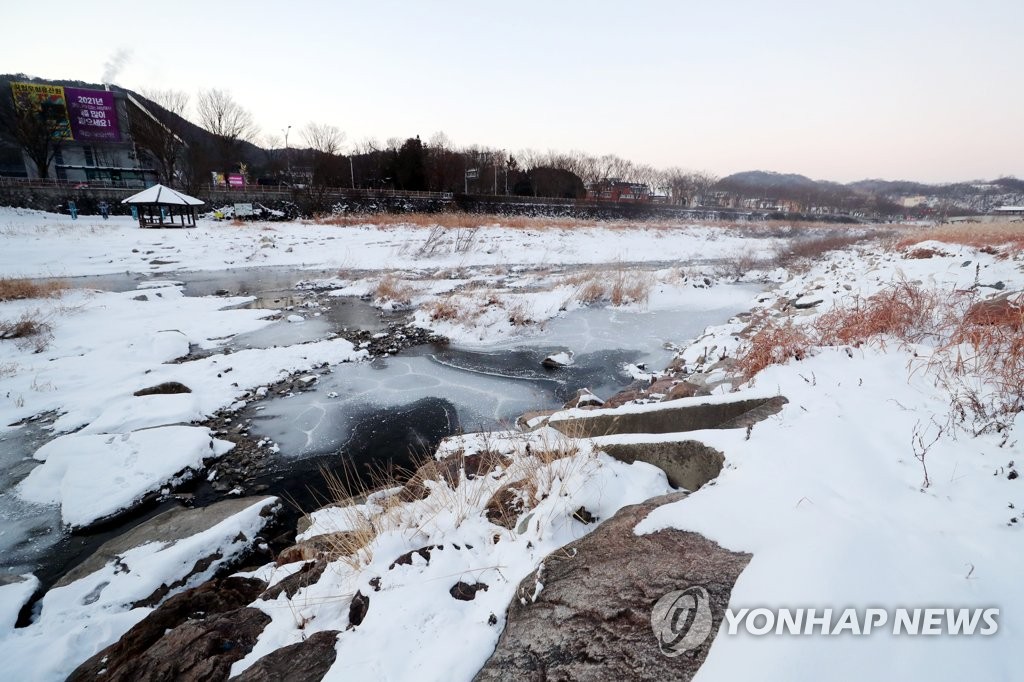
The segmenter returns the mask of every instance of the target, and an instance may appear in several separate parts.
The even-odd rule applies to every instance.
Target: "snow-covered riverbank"
[[[698,679],[818,679],[839,675],[859,679],[928,675],[930,679],[1010,679],[1015,632],[1024,630],[1024,599],[1015,588],[1021,556],[1019,476],[1021,413],[1003,413],[997,428],[982,428],[930,362],[947,340],[934,330],[910,343],[891,334],[827,344],[819,330],[799,347],[769,346],[768,361],[745,375],[745,359],[759,329],[819,329],[829,311],[867,306],[868,297],[907,285],[907,291],[965,292],[971,302],[1007,301],[1013,312],[1024,287],[1021,254],[931,241],[905,250],[873,243],[824,256],[798,269],[760,274],[774,282],[764,294],[745,293],[749,314],[679,338],[670,379],[712,387],[712,398],[690,397],[671,402],[681,406],[781,395],[789,400],[779,413],[742,428],[573,437],[553,427],[450,438],[438,451],[438,465],[400,495],[382,492],[356,504],[317,512],[300,538],[307,547],[246,574],[273,585],[313,565],[293,558],[322,553],[316,574],[299,587],[253,603],[269,620],[251,648],[232,659],[236,675],[274,651],[335,630],[337,658],[325,679],[347,679],[355,673],[386,679],[470,679],[486,663],[506,624],[504,609],[511,599],[544,600],[543,562],[560,547],[588,535],[624,507],[671,490],[664,472],[642,461],[626,463],[601,451],[614,445],[695,440],[724,453],[724,467],[713,483],[651,513],[635,530],[640,535],[670,528],[700,533],[727,549],[754,555],[732,588],[731,607],[999,607],[999,633],[992,637],[756,637],[718,632]],[[684,268],[690,260],[770,251],[776,244],[707,227],[658,230],[526,231],[483,227],[470,252],[415,257],[409,244],[428,237],[422,229],[206,226],[195,231],[143,233],[118,223],[89,228],[96,239],[20,214],[4,232],[15,273],[42,275],[47,234],[67,256],[65,275],[145,268],[243,267],[246,252],[258,263],[350,268],[360,272],[305,284],[321,294],[366,295],[381,307],[407,309],[420,325],[466,342],[504,348],[594,302],[621,303],[640,335],[646,314],[688,304],[698,311],[737,305],[737,291],[720,285],[715,273]],[[69,291],[58,298],[0,303],[0,318],[40,310],[53,329],[43,350],[0,341],[1,424],[57,412],[55,431],[83,430],[41,448],[45,460],[21,484],[39,502],[55,489],[72,491],[63,519],[70,524],[100,517],[177,473],[147,467],[147,461],[198,469],[221,448],[197,427],[181,426],[233,406],[289,373],[365,357],[366,353],[340,337],[285,347],[221,352],[231,336],[267,327],[269,310],[234,309],[244,298],[183,297],[180,285],[165,281],[124,293]],[[30,628],[0,633],[0,643],[28,677],[55,678],[57,668],[41,668],[28,651],[58,634],[44,598],[42,615]],[[134,613],[103,621],[106,634],[69,647],[62,675],[138,621],[128,598],[100,602],[109,613]],[[660,393],[609,411],[570,410],[549,422],[661,410]],[[148,488],[90,468],[85,458],[111,455],[126,470],[154,472]],[[6,623],[31,593],[32,579],[0,587]],[[618,270],[643,279],[642,295],[610,298]],[[546,272],[537,266],[604,262],[606,274]],[[136,397],[135,391],[171,381],[186,385],[192,392]],[[73,584],[85,595],[106,575],[102,570]],[[999,387],[973,376],[970,385],[983,398]],[[332,241],[359,250],[358,263],[347,263]],[[99,606],[75,605],[72,619],[90,618]],[[627,259],[652,261],[649,270],[621,265]],[[213,354],[197,359],[186,357],[198,348]],[[84,504],[89,494],[109,505]],[[662,264],[679,258],[682,270]]]

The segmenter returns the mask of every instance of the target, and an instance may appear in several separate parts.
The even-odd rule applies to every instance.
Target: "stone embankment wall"
[[[704,220],[757,221],[769,219],[855,222],[852,218],[841,216],[824,217],[712,208],[686,208],[661,204],[622,204],[513,196],[441,195],[437,193],[420,193],[416,196],[337,191],[319,194],[301,189],[254,188],[233,190],[203,190],[196,194],[206,201],[208,210],[239,203],[253,203],[284,212],[288,218],[307,217],[317,213],[391,213],[452,211],[508,215],[566,217],[603,220]],[[0,185],[0,205],[67,213],[68,201],[74,201],[81,215],[96,215],[100,202],[107,202],[113,215],[125,215],[130,211],[119,202],[139,190],[131,189],[56,186],[51,187]]]

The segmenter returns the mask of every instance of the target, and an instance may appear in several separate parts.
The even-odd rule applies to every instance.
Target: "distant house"
[[[992,209],[991,214],[999,216],[1024,216],[1024,206],[1001,206]]]
[[[648,185],[640,183],[631,183],[612,178],[592,183],[587,187],[586,199],[590,201],[598,201],[624,203],[631,203],[652,202],[654,198]]]

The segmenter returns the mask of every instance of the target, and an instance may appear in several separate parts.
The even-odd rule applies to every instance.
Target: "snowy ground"
[[[689,262],[736,256],[740,251],[770,249],[781,241],[773,238],[759,240],[756,248],[735,231],[711,227],[611,229],[603,228],[569,229],[556,228],[517,229],[488,226],[475,230],[452,230],[432,242],[429,228],[372,225],[344,227],[290,223],[249,223],[241,227],[200,219],[198,228],[186,230],[140,230],[131,217],[112,217],[106,221],[91,215],[72,222],[69,217],[35,211],[0,208],[0,238],[4,245],[4,276],[65,277],[126,272],[166,273],[183,270],[217,270],[268,265],[336,268],[340,270],[406,270],[518,265],[541,266],[623,262]]]
[[[636,314],[685,306],[711,311],[735,303],[735,294],[688,263],[771,251],[778,243],[715,228],[543,230],[480,229],[465,250],[456,236],[425,254],[428,229],[206,224],[189,231],[140,231],[126,219],[79,219],[4,209],[0,216],[3,276],[73,276],[133,271],[161,275],[163,280],[124,294],[73,290],[58,298],[0,303],[0,319],[35,313],[53,325],[52,337],[42,349],[0,341],[0,428],[42,413],[57,413],[53,434],[69,433],[27,456],[41,461],[12,493],[24,502],[60,507],[64,522],[81,526],[124,507],[184,471],[196,471],[225,450],[206,430],[191,425],[292,372],[366,357],[344,339],[326,338],[291,346],[221,352],[230,337],[268,328],[273,311],[234,308],[246,298],[186,297],[167,272],[272,265],[338,269],[338,277],[306,283],[317,291],[372,296],[380,307],[410,309],[417,322],[467,344],[500,349],[592,301],[610,303],[616,279],[625,293],[614,301]],[[785,394],[790,404],[752,430],[689,433],[726,453],[727,465],[715,484],[653,514],[636,529],[639,534],[670,526],[701,532],[726,547],[755,555],[733,591],[733,607],[999,606],[1000,634],[986,638],[802,637],[719,635],[699,679],[814,679],[841,675],[847,679],[1011,679],[1017,634],[1024,631],[1024,596],[1015,588],[1021,568],[1020,478],[1009,475],[1022,454],[1020,414],[1003,433],[945,432],[927,451],[931,486],[925,487],[913,436],[949,415],[949,393],[915,362],[931,348],[872,344],[855,348],[828,348],[758,374],[749,385],[719,369],[720,392]],[[601,442],[568,442],[549,429],[532,433],[471,436],[446,442],[439,455],[488,450],[508,457],[493,473],[447,486],[434,480],[425,499],[399,506],[378,497],[357,508],[318,514],[306,536],[352,529],[373,518],[376,531],[352,559],[333,562],[320,581],[289,598],[256,604],[273,618],[251,655],[234,665],[237,674],[264,654],[320,630],[343,630],[331,679],[348,679],[354,669],[376,679],[470,679],[490,654],[516,586],[550,552],[594,528],[571,518],[581,505],[601,518],[669,489],[662,472],[642,463],[626,466],[600,453]],[[907,259],[905,253],[871,246],[834,254],[802,273],[764,272],[773,289],[748,301],[758,314],[775,315],[784,300],[809,305],[804,322],[830,307],[906,279],[941,291],[978,286],[983,294],[1024,289],[1020,260],[942,244],[935,258]],[[98,605],[80,603],[97,581],[51,591],[33,628],[17,632],[8,625],[33,588],[32,580],[0,586],[0,648],[28,679],[56,679],[143,616],[123,606],[132,600],[109,588]],[[696,372],[743,350],[742,322],[736,320],[675,341],[680,362]],[[523,481],[528,510],[506,529],[487,521],[482,508],[498,487]],[[356,629],[345,630],[354,592],[373,595],[367,619]],[[169,380],[189,385],[190,394],[136,397],[133,392]],[[489,585],[472,602],[453,601],[448,589],[458,580]],[[80,642],[69,629],[100,612],[117,614]],[[107,476],[90,486],[90,462],[101,460],[133,476]],[[63,668],[35,653],[48,642],[59,642],[66,654]],[[399,554],[442,543],[445,549],[392,568]],[[264,579],[280,580],[299,568],[293,564],[257,571]],[[560,452],[543,462],[525,452],[528,441],[536,452]],[[145,582],[164,579],[139,561]],[[387,288],[371,270],[393,273]],[[198,360],[185,357],[197,348],[212,353]],[[637,261],[652,264],[638,276]]]

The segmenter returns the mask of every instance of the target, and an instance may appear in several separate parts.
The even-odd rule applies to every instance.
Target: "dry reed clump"
[[[521,301],[508,308],[508,315],[509,323],[515,326],[526,326],[535,323],[531,315],[529,306],[525,301]]]
[[[931,248],[921,247],[919,248],[913,249],[907,252],[905,256],[908,259],[929,259],[938,256],[947,256],[948,254],[939,250]]]
[[[601,302],[608,302],[616,306],[631,303],[647,304],[655,280],[651,273],[635,270],[630,270],[620,266],[612,272],[602,271],[586,271],[569,276],[562,280],[564,284],[575,288],[574,299],[585,305]]]
[[[869,340],[880,340],[884,342],[884,337],[893,337],[903,343],[918,343],[928,338],[941,335],[943,326],[948,324],[952,301],[935,290],[926,289],[907,282],[897,282],[867,299],[855,298],[845,307],[836,307],[820,315],[814,323],[817,345],[859,345]]]
[[[975,247],[1004,257],[1017,255],[1024,251],[1024,221],[1013,222],[1008,221],[988,223],[969,223],[951,224],[913,230],[898,240],[895,245],[897,249],[902,250],[924,241],[931,241]]]
[[[400,508],[402,501],[394,492],[400,488],[399,478],[409,477],[392,468],[369,468],[364,476],[360,476],[351,462],[346,460],[339,473],[321,466],[321,473],[327,486],[328,498],[323,504],[336,508],[337,531],[322,537],[329,549],[327,559],[340,561],[353,570],[358,570],[373,560],[373,541],[382,533],[399,528],[401,524]]]
[[[374,297],[376,301],[383,303],[389,302],[401,305],[407,305],[411,304],[412,297],[415,293],[415,289],[411,285],[392,274],[386,274],[378,283],[374,291]]]
[[[940,378],[955,396],[954,407],[962,422],[966,420],[968,410],[983,421],[978,432],[990,429],[1002,430],[1004,417],[1024,410],[1024,305],[1024,293],[997,299],[980,301],[973,297],[962,297],[959,302],[961,314],[951,317],[947,342],[938,348],[926,367]],[[987,392],[976,386],[979,379],[994,388]]]
[[[55,297],[64,292],[68,287],[67,283],[57,280],[35,280],[20,278],[0,278],[0,302],[14,300]]]
[[[805,261],[813,261],[830,252],[844,250],[856,245],[875,238],[872,234],[860,231],[852,233],[829,234],[825,236],[799,237],[792,239],[785,248],[779,251],[773,260],[773,265],[791,268],[796,264]]]
[[[36,353],[43,352],[48,346],[53,337],[52,332],[52,325],[44,319],[38,311],[25,311],[16,320],[0,320],[0,340],[14,340],[17,346],[23,350],[29,349]]]
[[[964,424],[970,416],[976,432],[1004,429],[1008,417],[1024,409],[1024,305],[1024,293],[983,300],[974,290],[943,292],[904,282],[899,282],[866,299],[857,298],[822,314],[811,325],[797,326],[791,319],[782,324],[772,321],[763,326],[752,338],[744,356],[739,359],[738,366],[747,380],[772,364],[783,364],[792,358],[801,359],[815,346],[858,345],[871,342],[884,346],[888,339],[903,344],[927,344],[932,348],[917,364],[951,395],[952,413]]]
[[[575,473],[590,460],[576,457],[580,451],[574,440],[560,436],[557,443],[535,442],[522,448],[491,448],[488,434],[483,434],[483,448],[468,454],[461,450],[439,460],[422,452],[414,460],[413,470],[373,469],[360,476],[351,464],[345,464],[339,472],[322,468],[329,496],[323,503],[332,508],[330,523],[335,524],[335,531],[316,536],[319,545],[329,548],[322,554],[330,561],[340,561],[352,570],[360,570],[373,560],[375,540],[384,533],[397,532],[410,536],[459,526],[468,519],[482,515],[506,529],[515,529],[521,516],[528,513],[549,496],[572,494],[567,486]]]
[[[802,360],[815,344],[813,338],[803,326],[797,325],[790,318],[783,323],[771,320],[753,335],[746,353],[738,361],[737,366],[745,379],[750,379],[768,366],[785,363],[792,359]]]
[[[452,296],[447,296],[433,301],[426,306],[426,311],[432,321],[446,321],[458,319],[461,310]]]

